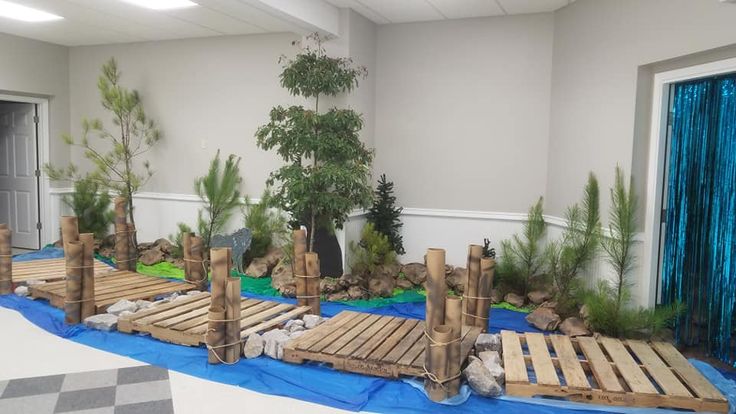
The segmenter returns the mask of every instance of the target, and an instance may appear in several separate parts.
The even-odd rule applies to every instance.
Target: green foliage
[[[72,210],[79,221],[79,229],[80,233],[94,233],[96,239],[103,239],[108,233],[110,225],[114,222],[114,212],[110,209],[111,199],[107,191],[101,191],[100,187],[97,181],[84,177],[74,182],[74,191],[71,196],[64,196],[63,200]]]
[[[246,254],[246,263],[254,258],[264,256],[271,246],[282,246],[288,238],[289,233],[286,219],[280,212],[269,209],[271,195],[269,189],[265,189],[262,195],[259,203],[254,203],[247,197],[245,201],[245,207],[243,210],[245,227],[251,230],[252,236],[251,246]]]
[[[373,204],[367,214],[367,219],[369,223],[373,224],[375,230],[387,236],[393,250],[399,255],[403,255],[405,252],[403,245],[403,241],[400,232],[402,225],[400,218],[403,208],[395,206],[396,202],[396,198],[393,194],[394,183],[386,180],[386,175],[383,173],[378,181],[378,185],[375,191],[375,195]]]
[[[113,57],[102,68],[102,74],[98,80],[98,88],[102,99],[101,105],[112,114],[114,129],[108,130],[100,119],[82,120],[82,138],[78,143],[69,134],[62,137],[65,143],[82,148],[85,156],[95,167],[87,178],[97,183],[101,187],[127,198],[129,221],[135,225],[133,210],[133,197],[154,173],[148,161],[139,162],[138,159],[151,149],[161,138],[161,134],[153,122],[145,114],[138,91],[127,89],[119,84],[121,74]],[[65,168],[58,168],[46,163],[44,169],[51,180],[66,180],[77,181],[81,179],[76,165],[71,164]],[[95,136],[101,143],[99,148],[91,142],[91,135]]]
[[[558,303],[558,312],[564,315],[571,313],[575,305],[575,296],[580,286],[579,274],[593,259],[598,249],[601,236],[599,208],[599,189],[597,180],[591,172],[584,190],[582,203],[570,206],[566,212],[566,227],[561,238],[548,244],[545,254],[548,261],[548,271],[554,282],[556,290],[556,299]]]
[[[310,229],[333,226],[340,229],[348,214],[357,206],[367,208],[371,204],[372,190],[369,183],[370,167],[374,154],[359,140],[359,133],[363,125],[362,117],[353,110],[332,108],[320,113],[319,102],[322,95],[332,96],[352,90],[357,85],[359,76],[364,73],[363,69],[353,68],[350,59],[327,57],[317,36],[313,36],[317,41],[317,49],[305,48],[294,59],[287,59],[281,77],[281,83],[292,95],[314,98],[314,106],[309,109],[302,106],[276,107],[271,110],[269,123],[257,129],[256,137],[258,146],[265,150],[275,149],[285,162],[283,167],[271,173],[267,184],[274,187],[272,205],[290,213],[295,220],[308,220]],[[314,251],[314,231],[309,232],[308,251]]]
[[[498,271],[500,284],[504,287],[512,290],[526,297],[533,279],[541,277],[544,272],[546,261],[541,244],[546,231],[546,224],[543,217],[543,199],[541,196],[536,203],[529,209],[526,222],[524,224],[522,236],[515,235],[509,240],[501,241],[501,254]]]
[[[353,258],[352,260],[351,269],[354,274],[372,274],[378,266],[393,264],[397,263],[396,255],[387,236],[375,230],[373,224],[367,223],[362,230],[360,243],[356,244],[351,241],[350,248]]]
[[[173,241],[173,247],[171,252],[171,256],[175,258],[184,258],[183,237],[184,233],[193,233],[192,229],[189,225],[179,222],[181,223],[177,223],[178,231],[175,235],[169,235],[169,239]]]
[[[203,248],[205,252],[209,252],[212,236],[221,232],[229,219],[233,210],[240,205],[240,194],[239,190],[241,181],[239,170],[240,158],[232,154],[227,159],[223,169],[220,159],[219,149],[215,157],[211,162],[207,175],[195,180],[195,191],[205,205],[204,209],[199,210],[197,223],[198,231],[203,239]]]

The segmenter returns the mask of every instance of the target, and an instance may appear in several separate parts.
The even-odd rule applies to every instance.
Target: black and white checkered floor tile
[[[0,413],[27,414],[78,413],[91,414],[168,414],[173,412],[168,370],[148,365],[127,368],[15,379],[0,382]]]

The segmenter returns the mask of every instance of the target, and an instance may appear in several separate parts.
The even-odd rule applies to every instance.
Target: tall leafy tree
[[[308,247],[311,252],[315,250],[315,234],[317,228],[341,228],[349,212],[357,206],[368,208],[372,199],[372,191],[369,181],[373,154],[359,139],[359,133],[363,125],[361,115],[350,109],[330,108],[326,110],[320,107],[321,99],[349,92],[358,86],[358,79],[366,73],[365,68],[355,67],[350,59],[327,56],[318,35],[313,35],[309,38],[316,42],[316,47],[305,47],[292,59],[283,58],[284,68],[280,77],[281,85],[293,95],[311,100],[311,106],[294,105],[288,107],[278,106],[270,110],[270,121],[256,131],[257,143],[264,150],[276,149],[286,164],[269,175],[268,184],[274,188],[272,201],[274,205],[291,214],[294,219],[306,224],[310,227]]]
[[[83,119],[82,124],[82,138],[78,142],[70,135],[62,136],[66,143],[83,149],[85,158],[92,162],[94,168],[87,177],[104,189],[108,189],[126,198],[128,206],[128,220],[135,225],[135,219],[133,205],[133,197],[154,173],[147,160],[139,161],[161,138],[161,134],[154,121],[148,118],[144,111],[139,93],[135,90],[129,90],[120,84],[121,73],[118,68],[116,60],[112,58],[102,66],[102,73],[97,82],[103,108],[111,113],[114,128],[108,129],[100,119]],[[71,164],[65,168],[58,168],[46,163],[44,167],[51,180],[66,180],[77,181],[81,179],[77,165]],[[95,143],[91,140],[91,136],[97,138]]]
[[[401,213],[404,209],[401,207],[396,207],[396,198],[393,193],[394,183],[387,180],[386,175],[382,174],[379,179],[377,187],[374,194],[374,202],[367,215],[368,222],[373,224],[374,230],[386,236],[392,248],[396,254],[401,255],[405,253],[403,245],[403,239],[400,232],[403,225],[400,220]]]
[[[240,188],[241,180],[239,169],[240,158],[230,153],[223,167],[220,158],[220,151],[218,150],[216,155],[211,162],[207,174],[195,180],[194,190],[204,204],[204,208],[198,211],[198,229],[203,239],[205,252],[209,252],[212,237],[223,230],[233,211],[240,206]]]

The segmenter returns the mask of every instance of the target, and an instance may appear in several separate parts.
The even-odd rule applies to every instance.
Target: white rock
[[[265,342],[264,347],[264,353],[274,359],[283,359],[283,345],[291,339],[285,330],[272,330],[263,334],[262,338]]]
[[[197,290],[191,290],[186,292],[186,295],[196,295],[201,293],[201,291]]]
[[[496,382],[494,378],[481,360],[472,356],[467,367],[462,371],[463,375],[467,380],[472,389],[480,395],[490,397],[496,397],[501,395],[502,389],[500,385]]]
[[[106,331],[110,331],[116,329],[117,325],[118,318],[116,315],[108,313],[90,316],[83,321],[85,325],[91,328]]]
[[[501,352],[501,338],[500,334],[489,334],[485,333],[479,335],[476,340],[475,345],[476,353],[479,354],[485,351],[492,351]]]
[[[291,331],[291,329],[295,326],[299,326],[303,327],[304,325],[304,321],[302,320],[297,319],[293,319],[288,321],[287,322],[284,326],[284,329],[287,330]]]
[[[29,290],[28,286],[17,286],[14,292],[17,296],[26,297],[29,295]]]
[[[307,329],[311,329],[317,326],[323,322],[323,318],[321,316],[317,315],[304,315],[303,318],[304,323],[304,327]]]
[[[289,335],[291,339],[295,339],[301,336],[307,332],[303,329],[302,330],[296,331],[291,332]]]
[[[134,312],[138,309],[136,303],[126,299],[122,299],[107,308],[107,313],[115,315],[119,315],[124,311]]]
[[[249,335],[244,345],[243,351],[243,355],[248,359],[256,358],[260,356],[263,352],[264,348],[264,340],[259,334],[256,333]]]
[[[41,285],[46,283],[47,282],[43,280],[39,280],[34,279],[26,281],[26,284],[29,286]]]
[[[173,302],[184,300],[188,298],[188,296],[186,295],[178,295],[171,300]]]
[[[505,382],[505,374],[500,355],[497,351],[485,351],[478,354],[483,363],[489,371],[494,378],[498,384],[503,385]]]
[[[175,300],[179,295],[178,293],[174,292],[172,293],[161,297],[161,300],[168,302]]]
[[[289,333],[293,333],[306,330],[305,329],[305,327],[300,325],[292,325],[289,330]]]
[[[134,314],[134,312],[128,311],[122,311],[118,316],[119,318]]]
[[[135,303],[139,311],[140,310],[147,309],[155,305],[151,302],[146,300],[140,299],[135,302]]]

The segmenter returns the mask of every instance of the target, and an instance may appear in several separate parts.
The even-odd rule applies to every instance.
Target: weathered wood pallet
[[[17,262],[12,262],[12,281],[17,284],[27,282],[30,280],[54,281],[66,279],[66,265],[64,257],[55,259],[46,259]],[[96,275],[109,274],[118,270],[99,260],[94,260],[94,270]]]
[[[385,316],[347,311],[343,311],[326,322],[285,344],[283,361],[302,364],[305,360],[330,363],[334,369],[383,377],[396,378],[400,376],[423,376],[426,344],[424,321],[413,319]],[[480,327],[463,327],[461,352],[463,360],[467,357],[480,332]]]
[[[722,394],[670,344],[665,342],[650,342],[606,338],[578,337],[573,339],[562,335],[545,336],[539,333],[518,334],[510,331],[501,331],[507,395],[528,397],[537,396],[563,397],[571,401],[623,406],[677,408],[699,411],[728,412],[728,402]]]
[[[194,289],[193,285],[186,283],[125,271],[119,271],[114,273],[95,277],[95,293],[96,313],[103,312],[111,305],[122,299],[127,299],[133,301],[141,299],[149,299],[176,292],[182,292]],[[63,308],[66,294],[66,281],[60,281],[31,286],[29,289],[31,297],[47,299],[53,307]]]
[[[188,297],[140,311],[132,315],[121,317],[118,322],[118,330],[127,333],[138,332],[149,333],[153,337],[163,341],[185,345],[196,346],[205,343],[205,336],[208,320],[208,311],[211,301],[210,292],[203,292]],[[241,298],[241,338],[245,339],[250,334],[271,329],[291,319],[296,318],[311,311],[309,306],[298,307],[294,305],[262,300]]]

